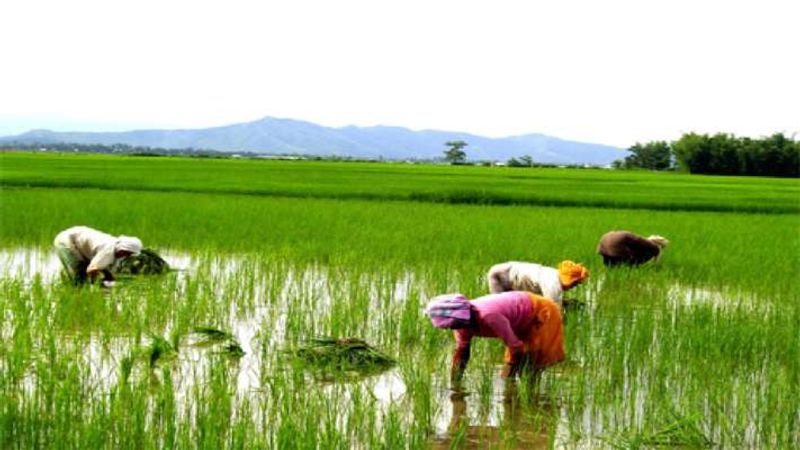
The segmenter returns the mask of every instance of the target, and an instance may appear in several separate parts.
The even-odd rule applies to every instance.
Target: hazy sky
[[[683,132],[726,132],[757,137],[777,131],[800,133],[800,1],[615,1],[376,1],[223,1],[3,0],[0,4],[0,134],[17,133],[34,127],[63,129],[194,128],[230,124],[270,116],[299,119],[330,126],[377,124],[471,132],[494,137],[537,132],[572,139],[627,147],[637,141],[677,139]]]

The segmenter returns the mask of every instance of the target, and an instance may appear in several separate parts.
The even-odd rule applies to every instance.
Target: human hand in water
[[[524,357],[523,346],[512,348],[509,349],[510,356],[507,363],[502,367],[500,374],[501,378],[506,378],[515,376],[519,368],[523,361]]]

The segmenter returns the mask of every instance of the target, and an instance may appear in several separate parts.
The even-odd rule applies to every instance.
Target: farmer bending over
[[[58,256],[72,280],[77,284],[89,280],[94,282],[101,272],[103,276],[103,281],[111,283],[114,279],[111,271],[118,262],[130,256],[138,255],[143,247],[141,242],[137,237],[122,236],[116,237],[85,226],[74,226],[59,233],[54,241]]]
[[[473,337],[492,337],[502,339],[506,346],[505,364],[501,373],[502,377],[514,376],[524,367],[530,366],[536,371],[564,360],[563,329],[560,307],[553,301],[528,292],[518,291],[512,291],[504,293],[487,295],[471,301],[460,294],[449,294],[436,297],[428,304],[427,313],[435,327],[453,329],[456,341],[456,348],[452,359],[451,380],[455,385],[460,381],[470,357],[470,344]]]
[[[567,260],[560,262],[557,269],[533,263],[512,261],[493,265],[488,272],[487,277],[490,292],[497,293],[515,290],[531,292],[553,300],[561,307],[563,292],[577,286],[589,277],[589,271],[583,265]]]
[[[658,235],[652,235],[646,238],[640,236],[628,231],[610,231],[601,237],[597,247],[597,252],[602,256],[604,264],[609,267],[620,265],[638,266],[652,259],[658,261],[664,249],[669,243],[667,239]]]

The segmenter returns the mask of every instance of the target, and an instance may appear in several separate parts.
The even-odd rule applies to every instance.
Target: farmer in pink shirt
[[[454,382],[460,381],[470,357],[470,344],[473,337],[490,337],[502,339],[506,346],[505,363],[501,376],[506,377],[516,375],[523,366],[530,364],[536,371],[563,360],[564,356],[562,315],[559,306],[551,300],[528,292],[518,291],[510,291],[504,293],[487,295],[471,301],[460,294],[451,294],[435,297],[428,305],[427,312],[436,327],[453,329],[456,340],[456,349],[452,359],[451,378]]]

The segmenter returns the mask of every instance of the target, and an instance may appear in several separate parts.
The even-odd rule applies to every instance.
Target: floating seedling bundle
[[[165,363],[173,362],[178,356],[177,338],[173,336],[173,342],[154,334],[148,336],[149,342],[145,345],[133,348],[128,356],[124,357],[121,362],[121,376],[123,381],[127,382],[131,374],[137,366],[141,363],[147,367],[151,375],[155,374],[154,370]],[[151,381],[157,382],[157,377]]]
[[[376,374],[382,372],[396,364],[395,360],[385,355],[360,338],[322,338],[313,339],[291,351],[307,368],[331,375],[339,374],[344,375],[355,374],[363,376]]]
[[[170,270],[169,264],[154,251],[150,249],[145,248],[136,256],[132,256],[123,260],[116,271],[121,274],[142,275],[154,275],[166,273]]]
[[[217,347],[221,353],[225,353],[232,357],[242,357],[245,353],[233,334],[211,327],[195,327],[189,337],[191,346],[198,348]]]
[[[121,364],[122,378],[127,381],[131,373],[137,366],[148,369],[151,375],[155,374],[154,370],[160,367],[165,367],[179,359],[180,354],[188,352],[200,352],[227,356],[232,360],[237,360],[246,354],[233,334],[228,332],[209,327],[195,327],[192,332],[185,334],[173,333],[169,340],[156,334],[149,334],[144,345],[134,347],[128,356],[123,359]],[[185,361],[192,361],[191,357]]]

